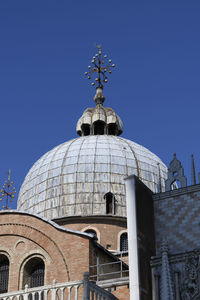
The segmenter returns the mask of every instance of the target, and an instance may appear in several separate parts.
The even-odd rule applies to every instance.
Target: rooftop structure
[[[124,177],[134,174],[154,192],[165,191],[165,181],[167,177],[167,168],[163,162],[154,154],[144,147],[124,138],[118,136],[123,132],[123,126],[120,118],[112,108],[104,107],[103,83],[107,83],[106,71],[111,74],[111,60],[105,65],[106,54],[102,60],[101,48],[99,46],[99,53],[94,56],[92,60],[94,67],[89,66],[89,70],[86,74],[90,80],[93,73],[97,72],[98,76],[95,80],[97,85],[95,97],[96,107],[86,109],[82,116],[79,120],[76,127],[77,133],[82,137],[68,141],[54,148],[41,157],[33,166],[28,173],[23,183],[19,194],[18,205],[19,210],[37,213],[50,219],[71,216],[107,215],[108,211],[106,201],[111,196],[114,208],[108,212],[117,216],[126,217],[126,209],[125,188]]]

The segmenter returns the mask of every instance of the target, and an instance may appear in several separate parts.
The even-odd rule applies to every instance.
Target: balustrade
[[[89,274],[87,271],[84,275],[84,280],[71,282],[57,283],[54,279],[52,285],[40,286],[41,287],[28,288],[28,285],[26,285],[24,290],[14,291],[16,292],[11,292],[3,294],[0,294],[0,300],[117,300],[117,298],[109,292],[98,286],[93,282],[89,281]]]

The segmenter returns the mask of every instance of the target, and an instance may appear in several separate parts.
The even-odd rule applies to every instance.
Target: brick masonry
[[[88,229],[92,229],[96,231],[97,233],[98,241],[101,245],[109,250],[115,250],[119,251],[120,249],[120,236],[122,232],[127,231],[127,223],[126,218],[119,218],[111,216],[106,216],[102,217],[96,216],[92,216],[94,217],[81,217],[67,218],[59,220],[55,220],[55,222],[62,226],[64,226],[74,230],[84,231]]]
[[[10,262],[9,279],[9,291],[15,291],[22,288],[23,276],[23,270],[25,265],[28,260],[34,257],[39,257],[45,262],[45,284],[52,284],[54,278],[58,282],[81,280],[84,272],[89,270],[89,247],[90,239],[86,237],[75,234],[62,231],[56,228],[49,223],[42,220],[36,217],[29,215],[14,213],[8,213],[0,215],[0,254],[3,254],[7,256]]]
[[[68,229],[63,227],[63,229],[52,222],[46,221],[36,216],[24,213],[12,212],[1,212],[0,217],[0,255],[3,254],[7,256],[10,262],[9,273],[9,281],[8,292],[15,291],[24,288],[23,284],[24,270],[25,265],[31,258],[38,257],[44,261],[45,267],[44,285],[52,284],[54,279],[59,283],[63,282],[81,280],[83,279],[83,273],[90,270],[89,266],[96,264],[96,256],[100,257],[100,263],[105,262],[111,262],[116,260],[112,256],[101,247],[96,245],[96,243],[89,237],[80,232],[67,232]],[[129,292],[127,285],[115,288],[117,294],[121,295],[119,299],[124,300],[126,299]],[[114,269],[118,270],[118,265],[114,265]]]

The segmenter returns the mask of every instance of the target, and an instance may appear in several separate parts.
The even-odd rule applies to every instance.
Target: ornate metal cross
[[[16,193],[15,187],[13,185],[13,181],[11,181],[11,170],[9,170],[8,174],[8,178],[4,183],[3,187],[0,192],[1,194],[0,202],[1,200],[2,202],[5,196],[5,205],[2,206],[2,209],[10,209],[12,208],[8,207],[9,203],[9,200],[11,204],[12,203]]]
[[[98,46],[99,52],[93,56],[91,63],[94,65],[92,66],[88,66],[89,71],[84,73],[86,74],[84,75],[88,76],[89,81],[94,73],[97,73],[97,77],[95,78],[94,82],[91,83],[93,87],[94,86],[97,85],[97,88],[99,88],[103,89],[103,83],[107,83],[108,81],[108,79],[106,73],[112,73],[112,68],[116,67],[115,66],[112,62],[111,59],[107,60],[107,55],[104,55],[102,59],[102,56],[101,45]]]

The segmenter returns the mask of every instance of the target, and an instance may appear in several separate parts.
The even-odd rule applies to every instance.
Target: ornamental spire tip
[[[12,203],[16,193],[16,190],[14,186],[13,185],[13,181],[11,181],[11,171],[9,168],[8,175],[8,179],[5,181],[3,186],[1,190],[0,189],[0,194],[1,196],[0,201],[3,201],[5,196],[4,206],[3,204],[2,209],[8,210],[6,209],[11,209],[9,206],[8,208],[9,202]]]
[[[116,67],[115,66],[112,62],[110,58],[108,61],[107,55],[102,56],[102,54],[101,45],[97,45],[98,51],[98,53],[94,55],[91,62],[93,66],[89,65],[88,67],[88,71],[84,73],[88,77],[89,81],[91,79],[93,74],[97,72],[97,76],[91,84],[93,86],[97,85],[96,86],[96,90],[97,90],[96,94],[94,98],[97,104],[98,103],[103,103],[105,99],[102,92],[104,84],[108,82],[108,80],[107,73],[111,74],[112,72],[112,68]]]

